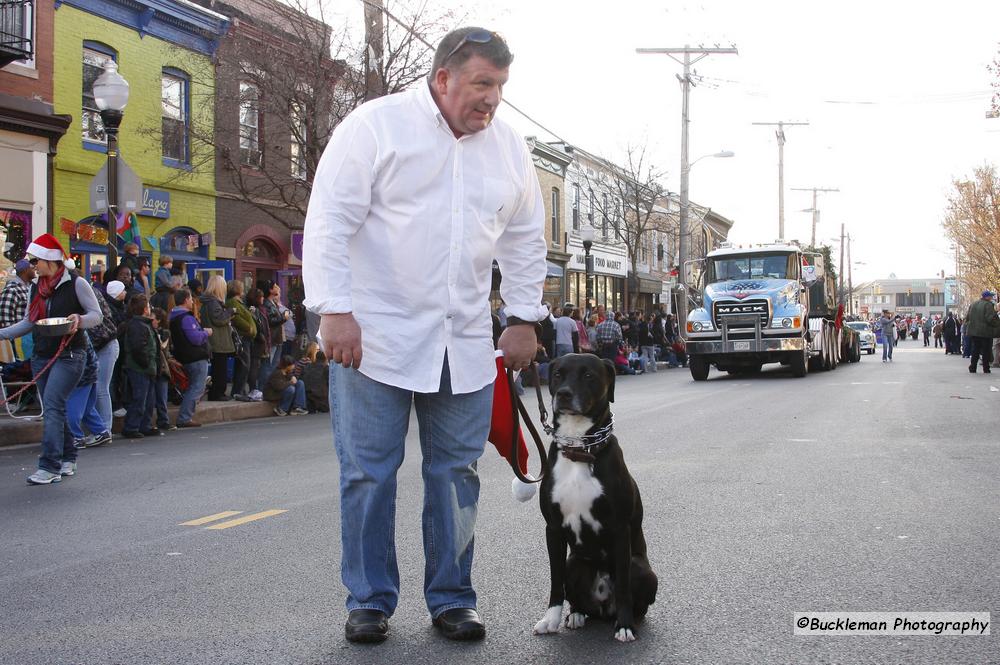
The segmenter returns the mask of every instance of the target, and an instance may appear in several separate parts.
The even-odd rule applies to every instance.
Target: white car
[[[847,326],[859,332],[860,338],[860,350],[867,351],[869,355],[876,353],[876,340],[875,335],[870,326],[867,322],[858,321],[847,322]]]

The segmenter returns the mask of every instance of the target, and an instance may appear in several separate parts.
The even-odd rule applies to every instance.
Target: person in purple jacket
[[[183,365],[189,381],[188,387],[183,393],[176,426],[180,428],[201,427],[193,418],[197,404],[204,391],[211,354],[207,338],[212,334],[212,328],[203,328],[192,312],[193,300],[189,289],[178,289],[175,294],[175,307],[170,311],[169,322],[174,357]]]

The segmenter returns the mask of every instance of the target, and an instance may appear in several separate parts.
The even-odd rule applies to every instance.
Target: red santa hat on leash
[[[39,236],[32,241],[28,247],[26,253],[31,256],[43,260],[55,262],[62,262],[67,268],[71,270],[75,268],[75,262],[68,258],[62,246],[56,237],[48,233]]]
[[[502,353],[498,351],[496,356],[497,376],[495,381],[491,425],[488,439],[495,447],[500,455],[513,465],[513,452],[512,447],[515,424],[513,417],[513,406]],[[518,501],[525,502],[532,498],[537,490],[535,484],[525,483],[516,477],[512,481],[512,493]],[[518,426],[518,467],[525,477],[534,479],[527,471],[528,449],[523,434]]]

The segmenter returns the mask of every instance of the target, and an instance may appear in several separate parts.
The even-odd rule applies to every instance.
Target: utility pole
[[[851,258],[851,237],[848,232],[847,239],[847,258],[848,280],[849,304],[849,314],[853,316],[854,312],[853,307],[853,291],[852,268],[853,264]]]
[[[681,154],[680,185],[679,239],[678,247],[679,255],[679,271],[678,282],[683,286],[686,282],[686,263],[688,259],[689,239],[688,221],[689,211],[689,174],[690,170],[688,142],[689,122],[689,97],[690,89],[694,84],[691,74],[691,65],[712,54],[738,54],[737,47],[691,47],[686,45],[682,47],[654,48],[636,48],[638,54],[662,54],[668,56],[683,66],[683,75],[677,75],[682,91]],[[682,329],[685,322],[678,321]]]
[[[364,0],[365,41],[366,45],[364,62],[365,66],[365,101],[379,97],[385,94],[381,73],[382,67],[384,35],[384,15],[383,0]]]
[[[816,247],[816,231],[819,218],[818,200],[817,196],[818,192],[838,192],[841,190],[834,188],[820,188],[814,187],[812,188],[790,188],[794,191],[809,191],[813,192],[813,204],[811,209],[812,215],[812,225],[811,246]]]
[[[784,240],[785,236],[784,229],[784,189],[783,166],[783,150],[785,142],[785,136],[783,130],[785,126],[807,126],[809,122],[793,122],[780,121],[776,122],[754,122],[753,125],[770,126],[777,126],[776,135],[779,150],[778,169],[778,198],[779,236],[779,240]]]

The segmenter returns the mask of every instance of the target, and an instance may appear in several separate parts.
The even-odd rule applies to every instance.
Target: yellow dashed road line
[[[183,526],[199,526],[204,524],[240,514],[244,511],[225,511],[216,514],[180,523]]]
[[[230,528],[254,521],[281,514],[287,512],[287,510],[269,510],[249,515],[206,527],[207,529],[218,530]]]

